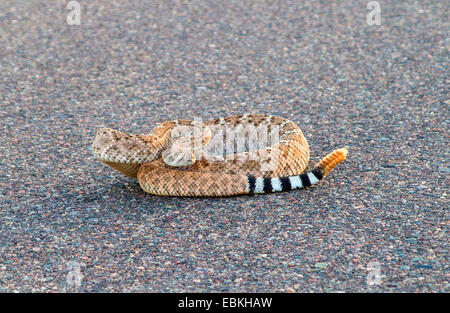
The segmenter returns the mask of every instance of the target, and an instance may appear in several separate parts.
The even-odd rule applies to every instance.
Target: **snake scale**
[[[346,159],[347,148],[336,149],[321,160],[307,173],[303,173],[308,164],[310,152],[308,144],[301,130],[293,121],[277,116],[258,114],[245,114],[224,117],[202,122],[181,119],[161,123],[146,135],[132,135],[108,128],[103,128],[98,131],[92,145],[93,153],[100,161],[127,176],[137,178],[141,187],[145,192],[156,195],[167,196],[216,197],[249,194],[258,194],[292,190],[311,186],[323,179],[335,166]],[[229,129],[234,130],[234,137],[230,135]]]

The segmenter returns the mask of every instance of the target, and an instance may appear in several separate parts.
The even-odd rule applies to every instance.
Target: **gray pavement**
[[[81,0],[81,25],[67,25],[66,1],[0,1],[0,292],[199,292],[449,292],[448,215],[449,155],[448,112],[448,2],[437,0],[414,1],[381,1],[381,26],[366,24],[367,1],[91,1]],[[99,163],[89,149],[97,128],[105,126],[136,133],[145,132],[166,119],[202,117],[206,119],[240,113],[264,113],[280,115],[298,123],[310,143],[313,163],[335,148],[349,145],[350,157],[315,188],[271,195],[207,199],[167,198],[144,194],[133,179],[125,178]]]

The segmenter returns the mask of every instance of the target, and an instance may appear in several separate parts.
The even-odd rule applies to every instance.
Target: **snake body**
[[[103,128],[98,131],[92,145],[93,153],[100,161],[127,176],[137,178],[142,189],[147,193],[164,196],[181,196],[214,197],[287,191],[311,186],[323,179],[336,165],[346,159],[347,148],[338,149],[329,154],[316,164],[310,172],[303,173],[308,164],[310,152],[308,143],[299,127],[291,121],[277,116],[258,114],[245,114],[219,118],[200,123],[189,120],[176,120],[161,123],[148,134],[142,135],[132,135],[108,128]],[[226,141],[229,134],[228,129],[232,129],[237,140]],[[258,139],[257,145],[252,145],[251,136]],[[275,140],[265,135],[276,133]],[[221,145],[218,138],[224,140],[225,144]],[[254,136],[257,132],[260,136]],[[182,128],[182,132],[177,131]]]

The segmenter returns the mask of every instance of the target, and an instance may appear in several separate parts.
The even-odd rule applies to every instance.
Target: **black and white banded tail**
[[[266,177],[268,178],[260,177],[248,176],[249,194],[260,194],[277,192],[294,190],[295,189],[299,189],[311,186],[319,182],[323,177],[320,169],[315,168],[311,172],[293,176],[283,177],[272,177],[274,178]]]
[[[341,148],[343,149],[338,149],[329,154],[316,164],[314,168],[310,172],[292,176],[282,177],[256,177],[249,175],[248,178],[248,194],[261,194],[294,190],[309,187],[317,183],[321,180],[338,164],[345,160],[347,155],[347,148]]]

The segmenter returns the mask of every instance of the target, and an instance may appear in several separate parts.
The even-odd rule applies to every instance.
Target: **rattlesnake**
[[[291,121],[277,116],[258,114],[245,114],[225,117],[203,122],[180,120],[163,122],[146,135],[132,135],[108,128],[103,128],[98,131],[92,145],[93,154],[104,163],[127,176],[137,178],[141,187],[145,192],[156,195],[173,196],[217,197],[234,195],[267,193],[297,189],[311,186],[323,179],[336,165],[345,160],[347,153],[347,148],[335,150],[316,164],[310,172],[301,174],[309,164],[309,146],[299,127]],[[227,141],[229,129],[234,129],[237,140]],[[279,132],[269,140],[264,133],[275,133]],[[256,145],[248,139],[253,136],[258,141]],[[221,145],[217,138],[226,140],[225,144]],[[254,136],[257,132],[260,136]]]

